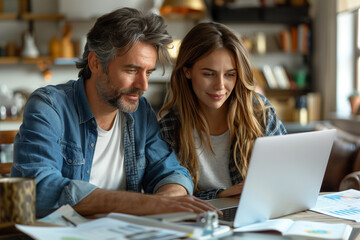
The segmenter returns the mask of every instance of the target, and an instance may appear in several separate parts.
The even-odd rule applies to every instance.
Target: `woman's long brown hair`
[[[235,164],[243,179],[245,178],[254,141],[258,137],[263,136],[263,132],[266,120],[265,109],[264,103],[261,99],[255,92],[256,85],[249,60],[248,52],[241,40],[229,29],[223,24],[212,22],[198,24],[186,35],[181,44],[176,63],[171,76],[170,87],[167,93],[164,104],[158,115],[162,118],[172,107],[178,111],[180,124],[175,145],[178,158],[181,164],[188,169],[192,177],[195,187],[196,192],[198,189],[197,185],[199,178],[199,170],[193,132],[196,130],[200,139],[204,146],[213,151],[211,147],[209,127],[204,114],[199,107],[198,100],[192,88],[191,79],[187,79],[184,73],[183,67],[191,68],[199,59],[205,57],[215,50],[224,48],[230,51],[233,55],[235,61],[237,72],[237,80],[234,88],[226,103],[228,104],[227,121],[230,137],[234,147],[232,152]],[[236,161],[238,155],[240,160]]]

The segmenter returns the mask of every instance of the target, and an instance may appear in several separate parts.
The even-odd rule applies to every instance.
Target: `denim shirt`
[[[159,122],[161,131],[161,135],[164,140],[168,143],[169,147],[176,149],[176,139],[179,139],[178,130],[180,127],[180,122],[178,114],[175,109],[171,109]],[[264,136],[283,135],[288,134],[283,124],[277,115],[275,109],[270,102],[264,95],[258,94],[264,103],[267,108],[266,111],[266,126],[264,126]],[[228,165],[232,186],[242,182],[243,179],[235,164],[234,159],[232,154],[230,154],[229,165]],[[224,190],[223,188],[219,188],[215,189],[202,189],[194,194],[197,197],[204,200],[208,200],[216,198],[218,193]],[[241,168],[240,157],[240,152],[238,152],[236,161]],[[230,151],[232,153],[233,151],[234,143],[231,144]],[[254,105],[258,104],[257,100],[254,97],[253,103]]]
[[[89,183],[90,174],[97,138],[97,123],[88,103],[84,87],[84,79],[80,78],[77,82],[73,80],[63,84],[41,88],[32,93],[26,104],[23,115],[23,121],[14,143],[14,162],[11,172],[11,177],[27,177],[36,179],[36,208],[38,217],[46,215],[65,204],[73,206],[98,187]],[[179,164],[174,153],[170,151],[167,145],[160,137],[160,130],[155,113],[145,98],[141,97],[136,111],[131,113],[123,113],[126,119],[123,130],[124,153],[127,190],[135,192],[154,193],[160,187],[169,183],[177,183],[186,188],[189,194],[193,194],[193,185],[189,172]]]

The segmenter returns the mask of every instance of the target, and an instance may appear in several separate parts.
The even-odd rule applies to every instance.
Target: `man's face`
[[[148,87],[148,79],[150,75],[155,69],[157,54],[155,47],[149,44],[141,42],[137,42],[125,55],[115,57],[115,59],[110,62],[108,66],[108,74],[102,73],[97,80],[96,86],[98,94],[103,98],[103,100],[113,107],[125,112],[132,112],[137,109],[139,98]]]

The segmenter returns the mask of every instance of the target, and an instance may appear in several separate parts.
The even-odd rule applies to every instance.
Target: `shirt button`
[[[95,122],[96,121],[92,120],[92,123],[95,124]]]
[[[72,163],[73,162],[72,159],[68,159],[68,163]]]
[[[94,143],[91,143],[91,147],[94,147]]]
[[[89,174],[89,170],[85,171],[88,173],[86,174]]]

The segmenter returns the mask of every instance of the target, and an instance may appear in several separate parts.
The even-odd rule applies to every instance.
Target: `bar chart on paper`
[[[360,209],[341,209],[337,210],[331,211],[329,212],[335,215],[344,216],[354,216],[359,215],[360,217]]]
[[[324,195],[319,196],[315,207],[310,210],[331,216],[345,219],[350,220],[357,222],[360,222],[360,191],[351,189],[345,191]]]

